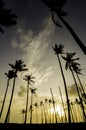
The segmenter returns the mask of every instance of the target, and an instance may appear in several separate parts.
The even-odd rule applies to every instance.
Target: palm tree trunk
[[[61,98],[63,108],[65,116],[65,121],[67,122],[66,112],[65,111],[64,104],[61,91],[60,87],[59,86],[59,90]]]
[[[4,124],[5,122],[6,124],[10,113],[11,106],[13,97],[15,87],[15,83],[16,77],[14,77],[13,86],[11,96],[9,105],[8,110],[6,116]]]
[[[29,83],[28,81],[27,88],[27,95],[26,106],[25,117],[24,124],[26,124],[27,120],[27,116],[28,104],[28,99],[29,95],[28,97],[29,91]]]
[[[59,18],[64,24],[71,34],[81,49],[86,56],[86,47],[79,38],[76,34],[72,28],[61,16],[57,14]]]
[[[35,109],[36,109],[36,123],[38,123],[38,118],[37,109],[37,105]]]
[[[57,123],[57,116],[55,108],[55,102],[54,101],[52,89],[50,88],[52,99],[53,105],[55,116],[55,123]]]
[[[70,66],[70,70],[72,74],[75,84],[78,95],[82,109],[83,117],[83,118],[86,123],[86,117],[84,109],[84,104],[83,106],[82,100],[80,96],[79,88],[78,87],[74,74]]]
[[[83,92],[84,95],[85,93],[85,91],[82,84],[78,74],[76,73],[78,79],[82,90]]]
[[[30,117],[30,124],[32,124],[32,109],[33,97],[33,93],[31,91],[31,106]]]
[[[4,97],[1,109],[0,114],[0,119],[3,111],[3,110],[5,102],[8,89],[9,84],[9,80],[10,80],[8,77],[7,85]]]
[[[61,72],[63,79],[65,89],[66,99],[67,106],[68,110],[68,122],[71,123],[70,108],[70,105],[68,95],[67,91],[67,87],[64,75],[61,63],[59,56],[58,54],[57,56],[59,63],[61,71]]]
[[[43,103],[43,107],[44,113],[45,123],[47,123],[46,113],[45,108]]]

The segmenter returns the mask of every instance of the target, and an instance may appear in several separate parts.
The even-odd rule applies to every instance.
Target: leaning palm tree
[[[83,118],[86,123],[86,118],[83,102],[82,104],[82,99],[80,95],[80,93],[76,80],[74,73],[74,71],[72,67],[73,62],[75,62],[75,61],[80,59],[78,58],[74,58],[74,57],[76,53],[67,53],[65,58],[63,55],[62,57],[66,62],[65,68],[67,71],[68,67],[71,72],[75,83],[75,84],[77,92],[80,102],[82,108]]]
[[[2,104],[2,105],[0,113],[0,119],[3,111],[3,110],[6,98],[9,85],[10,80],[14,77],[14,71],[13,70],[9,70],[7,74],[6,72],[5,75],[8,77],[7,84],[5,92],[4,97]]]
[[[36,92],[35,92],[37,88],[30,88],[31,92],[31,106],[30,119],[30,124],[32,124],[32,110],[33,98],[33,94],[36,94]]]
[[[73,69],[76,74],[77,77],[80,84],[81,89],[80,87],[82,97],[85,99],[85,103],[86,101],[86,94],[84,88],[80,79],[79,75],[82,75],[81,70],[83,69],[80,68],[80,64],[75,62],[74,62],[71,64]]]
[[[63,9],[64,4],[65,5],[67,0],[42,0],[45,5],[47,5],[50,10],[52,14],[52,19],[55,24],[59,27],[63,27],[56,21],[55,16],[56,14],[61,21],[66,27],[69,31],[75,40],[76,42],[79,46],[85,55],[86,55],[86,47],[82,42],[75,32],[72,28],[66,21],[63,17],[63,16],[67,16],[67,11],[66,13]]]
[[[15,82],[17,77],[17,73],[20,72],[28,70],[26,67],[26,66],[22,60],[16,60],[15,65],[11,64],[9,64],[13,70],[14,72],[14,77],[12,91],[11,96],[8,108],[6,116],[4,123],[7,123],[7,121],[10,111],[11,106],[14,93],[15,86]]]
[[[27,81],[27,93],[26,106],[25,119],[24,123],[26,124],[27,118],[27,114],[28,106],[29,94],[29,86],[31,83],[32,81],[33,83],[35,82],[31,79],[35,78],[31,76],[33,75],[25,75],[25,76],[24,80]]]
[[[59,46],[55,44],[55,49],[53,46],[53,51],[54,49],[55,53],[57,56],[60,67],[62,76],[63,79],[65,92],[66,96],[66,100],[68,111],[68,122],[71,123],[70,109],[69,99],[68,95],[66,82],[65,78],[62,67],[59,55],[64,53],[63,50],[64,46],[60,44]]]

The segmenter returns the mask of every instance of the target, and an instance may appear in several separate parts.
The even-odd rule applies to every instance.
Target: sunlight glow
[[[54,109],[53,107],[51,108],[50,109],[51,114],[55,114],[53,113],[56,112],[59,116],[64,116],[64,112],[61,106],[59,105],[58,105],[55,107],[55,112]]]

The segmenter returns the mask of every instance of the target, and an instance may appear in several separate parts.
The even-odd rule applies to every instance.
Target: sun
[[[64,112],[61,106],[59,105],[58,104],[55,108],[55,111],[53,107],[51,108],[50,109],[50,113],[53,114],[56,112],[59,116],[64,116]]]

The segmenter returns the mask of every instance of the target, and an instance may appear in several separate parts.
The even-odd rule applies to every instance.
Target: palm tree
[[[36,123],[38,123],[38,115],[37,111],[38,107],[38,103],[33,104],[35,105],[36,115]]]
[[[32,124],[32,110],[33,98],[33,94],[37,94],[35,92],[37,88],[30,88],[31,92],[31,106],[30,119],[30,124]]]
[[[41,113],[41,122],[43,125],[43,101],[40,101]]]
[[[59,85],[59,90],[62,103],[63,111],[64,109],[65,120],[67,123],[67,119],[65,110],[64,103],[61,91],[60,87]]]
[[[73,63],[71,64],[73,69],[76,74],[77,77],[80,84],[81,89],[80,87],[82,97],[85,99],[85,103],[86,101],[86,96],[84,88],[80,79],[79,75],[82,75],[81,70],[83,69],[80,68],[80,64],[75,62],[71,62]]]
[[[73,62],[75,62],[75,61],[80,59],[78,58],[72,58],[74,57],[76,53],[67,53],[65,58],[63,55],[62,57],[66,62],[65,68],[67,71],[68,67],[71,72],[75,83],[75,84],[78,95],[82,109],[84,121],[86,122],[86,117],[84,109],[84,106],[82,102],[82,98],[81,98],[79,89],[75,78],[74,72],[72,66]]]
[[[28,100],[29,96],[29,85],[32,81],[33,83],[35,82],[31,79],[35,78],[31,76],[33,75],[25,75],[25,76],[24,80],[27,81],[27,95],[26,104],[26,108],[25,119],[24,123],[26,124],[27,118],[27,112],[28,106],[28,102],[29,98]]]
[[[24,123],[24,116],[26,112],[25,109],[23,109],[21,110],[22,118],[22,123]]]
[[[9,70],[7,74],[6,72],[5,75],[8,77],[7,84],[5,92],[4,97],[2,104],[2,105],[0,113],[0,119],[3,111],[3,110],[6,98],[9,85],[10,80],[14,77],[14,71],[13,70]]]
[[[68,122],[71,123],[70,109],[69,99],[68,95],[66,82],[65,78],[62,67],[60,59],[59,54],[63,54],[64,53],[63,50],[64,46],[60,44],[59,46],[55,44],[55,49],[53,46],[53,51],[54,49],[55,53],[57,56],[60,67],[63,80],[64,84],[65,92],[66,96],[66,100],[68,111]]]
[[[61,21],[66,27],[69,31],[75,40],[76,42],[79,46],[85,55],[86,55],[86,47],[82,42],[75,32],[72,28],[66,21],[63,17],[63,16],[67,16],[67,12],[66,12],[62,9],[65,4],[66,4],[66,0],[42,0],[44,4],[48,6],[52,14],[52,19],[55,24],[59,27],[63,27],[55,20],[55,13]]]
[[[52,90],[50,87],[50,89],[52,100],[53,105],[55,116],[55,123],[57,123],[57,116],[55,107],[55,103]]]
[[[7,120],[9,115],[12,102],[14,91],[15,87],[15,83],[17,76],[18,71],[19,72],[26,71],[27,70],[26,66],[22,60],[16,60],[15,65],[11,64],[9,64],[12,68],[14,72],[14,77],[12,91],[11,96],[8,108],[6,116],[4,123],[7,123]]]
[[[50,99],[49,99],[49,110],[51,107],[52,100]],[[50,114],[50,124],[52,122],[51,117],[51,111]]]
[[[12,9],[8,9],[4,7],[4,2],[1,0],[0,1],[0,32],[3,33],[4,33],[4,31],[2,27],[8,27],[13,26],[17,24],[17,20],[16,22],[17,18],[16,14],[12,12]]]

